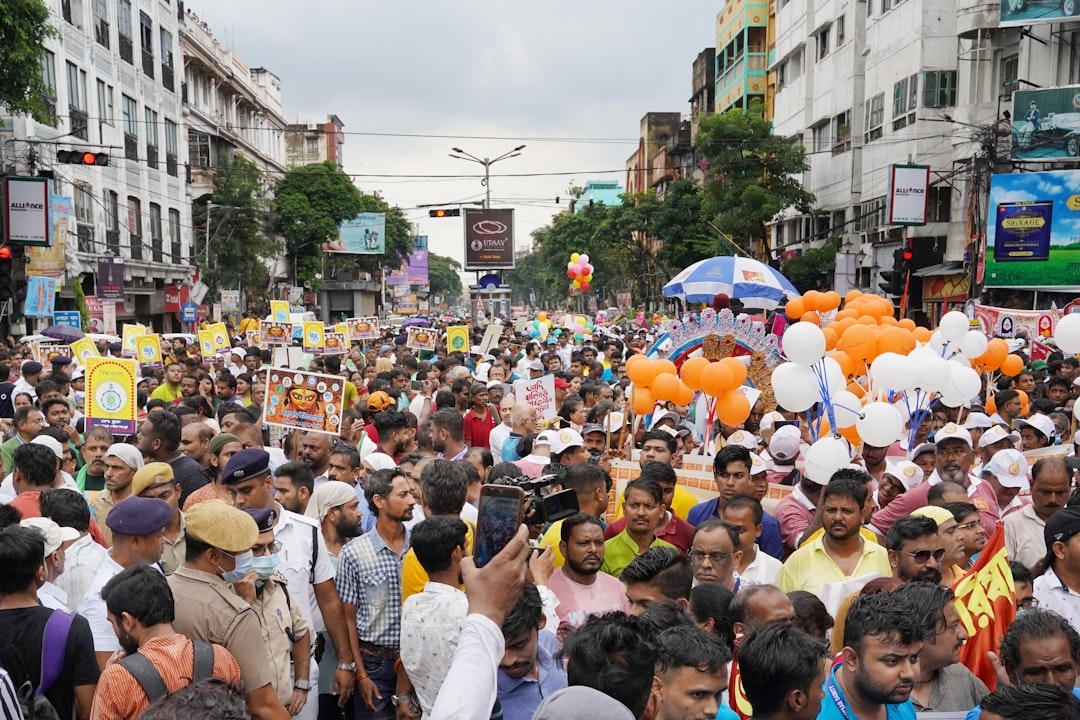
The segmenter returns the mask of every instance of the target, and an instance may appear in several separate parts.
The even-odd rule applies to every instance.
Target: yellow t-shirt
[[[359,394],[355,384],[348,380],[345,381],[344,402],[344,407],[347,409],[352,407]]]
[[[162,382],[151,394],[151,399],[158,399],[168,404],[173,404],[178,399],[182,397],[182,392],[179,385],[174,393],[167,382]]]
[[[860,534],[863,538],[876,544],[880,544],[878,536],[871,530],[865,526],[861,526],[860,529]],[[808,537],[800,544],[800,548],[805,546],[809,543],[821,538],[824,534],[824,528],[820,528]]]
[[[410,548],[402,560],[401,579],[401,585],[402,603],[410,597],[423,591],[424,587],[429,580],[429,576],[416,557],[414,550]],[[466,541],[466,547],[469,554],[473,552],[474,540],[474,531],[472,522],[466,521],[467,530]]]

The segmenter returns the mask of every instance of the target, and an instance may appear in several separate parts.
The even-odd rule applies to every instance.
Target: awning
[[[947,262],[930,266],[913,271],[912,275],[916,277],[928,277],[945,276],[963,274],[966,272],[962,262]]]

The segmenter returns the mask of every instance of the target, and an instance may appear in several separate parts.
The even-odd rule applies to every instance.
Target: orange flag
[[[993,535],[981,552],[978,560],[969,572],[956,581],[953,588],[956,597],[955,604],[969,637],[961,652],[961,661],[993,691],[997,683],[996,673],[987,656],[988,652],[998,652],[1001,639],[1015,618],[1015,590],[1004,542],[1004,525],[999,522]]]

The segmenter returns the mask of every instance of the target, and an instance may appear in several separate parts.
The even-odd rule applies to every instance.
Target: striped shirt
[[[101,673],[94,699],[90,720],[125,720],[138,717],[149,704],[147,696],[133,676],[120,664],[111,664]],[[180,634],[172,634],[150,639],[139,648],[139,653],[145,656],[156,668],[170,693],[190,684],[193,668],[193,643],[186,637]],[[214,658],[213,675],[238,685],[241,678],[239,664],[224,646],[213,644]]]
[[[22,715],[15,688],[7,671],[0,667],[0,720],[22,720]]]
[[[409,529],[405,528],[405,542],[401,555],[396,554],[384,541],[377,530],[351,540],[341,551],[336,577],[336,585],[342,602],[356,607],[356,625],[360,641],[396,649],[399,645],[401,630],[401,577],[402,559],[409,546]]]

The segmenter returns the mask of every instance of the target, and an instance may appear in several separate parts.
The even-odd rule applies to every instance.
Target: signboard
[[[145,334],[145,327],[140,324],[125,324],[122,329],[122,349],[121,354],[125,357],[138,357],[136,339]]]
[[[321,321],[304,321],[302,329],[303,336],[302,345],[304,352],[315,354],[323,354],[325,347],[325,327]]]
[[[975,303],[973,309],[974,318],[981,329],[987,336],[1010,338],[1025,336],[1029,339],[1052,337],[1055,323],[1053,314],[1048,310],[1019,310],[982,305]]]
[[[53,323],[57,325],[69,326],[81,330],[82,322],[81,312],[77,311],[55,311],[53,317]]]
[[[339,432],[344,401],[345,380],[339,377],[274,367],[268,373],[263,423],[297,430],[335,433]]]
[[[180,312],[182,305],[186,300],[182,295],[181,289],[187,289],[167,284],[163,288],[165,312],[170,313]]]
[[[275,322],[261,321],[259,329],[262,344],[271,346],[282,345],[286,346],[291,344],[292,328],[292,324],[287,322],[283,323]]]
[[[279,323],[288,323],[290,320],[290,310],[288,301],[278,300],[270,301],[272,321]]]
[[[1011,158],[1015,160],[1071,160],[1080,155],[1080,85],[1044,88],[1019,90],[1013,93]],[[1041,9],[1052,9],[1049,5],[1039,4]],[[1002,0],[1006,3],[1014,0]]]
[[[407,330],[407,337],[406,346],[411,349],[420,350],[434,351],[436,347],[438,333],[430,328],[418,327],[409,327]]]
[[[334,331],[330,332],[326,332],[324,336],[324,354],[345,354],[348,350],[349,344],[344,333]]]
[[[380,331],[378,317],[368,317],[350,318],[345,321],[348,329],[348,339],[351,341],[362,341],[366,340],[377,339]]]
[[[1035,24],[1060,22],[1067,19],[1080,17],[1080,13],[1076,12],[1076,3],[1064,2],[1035,2],[1031,0],[1002,0],[1000,7],[999,25],[1003,27],[1012,26],[1026,26]],[[1066,9],[1070,9],[1074,12],[1066,13]]]
[[[385,213],[361,213],[354,218],[343,222],[339,227],[339,235],[337,239],[323,244],[323,250],[327,252],[354,254],[383,254],[385,250]]]
[[[136,431],[136,391],[137,369],[136,362],[130,359],[87,357],[85,363],[85,383],[86,390],[85,405],[86,429],[97,426],[104,427],[115,435],[133,435]]]
[[[453,353],[455,352],[464,354],[468,352],[469,346],[469,330],[467,326],[461,325],[448,327],[446,330],[446,335],[447,353]]]
[[[100,256],[97,261],[97,295],[102,301],[113,300],[124,301],[124,258],[112,256]]]
[[[51,195],[50,218],[52,230],[51,245],[47,247],[39,246],[32,246],[27,249],[26,256],[28,261],[26,271],[30,275],[62,278],[65,267],[66,242],[70,231],[74,233],[74,211],[72,198],[65,196]]]
[[[23,308],[23,315],[30,317],[52,317],[55,311],[55,302],[57,290],[57,278],[36,276],[27,278],[27,293]]]
[[[890,165],[889,170],[889,179],[886,200],[886,225],[921,226],[927,223],[930,166],[906,165]]]
[[[193,323],[197,322],[197,305],[194,303],[184,303],[181,307],[181,321],[185,323]]]
[[[163,363],[161,351],[160,336],[156,334],[147,334],[136,338],[136,349],[138,361],[141,367],[146,368],[157,369],[163,367]]]
[[[517,402],[524,402],[533,407],[536,411],[537,420],[550,420],[556,416],[556,408],[554,376],[549,374],[536,379],[524,380],[519,380],[514,383],[514,397]]]
[[[85,366],[87,358],[100,357],[100,355],[95,344],[92,339],[88,337],[84,337],[70,344],[71,351],[76,361],[81,365]]]
[[[4,241],[12,244],[38,246],[49,246],[51,237],[50,216],[50,196],[47,178],[7,177],[4,181]]]
[[[1080,263],[1080,171],[1057,171],[994,175],[991,179],[988,215],[985,280],[985,286],[1062,291],[1068,288],[1080,288],[1080,278],[1075,269]]]
[[[513,269],[515,265],[514,258],[513,209],[466,209],[464,211],[465,245],[465,270]]]
[[[413,241],[413,250],[403,264],[397,268],[388,269],[386,277],[386,284],[390,286],[413,285],[427,287],[429,283],[428,260],[428,236],[414,236]]]
[[[113,335],[117,334],[116,302],[111,300],[100,301],[101,312],[102,332]]]
[[[240,290],[222,290],[220,294],[221,296],[221,304],[223,312],[228,313],[235,313],[240,311]]]

